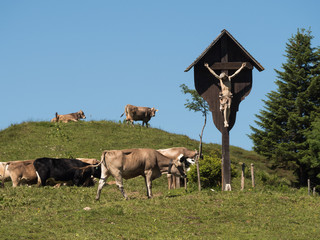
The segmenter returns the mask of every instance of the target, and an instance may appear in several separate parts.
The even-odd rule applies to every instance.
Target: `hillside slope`
[[[60,123],[42,122],[26,122],[19,124],[13,125],[4,130],[0,131],[0,161],[7,161],[28,159],[32,159],[40,157],[90,157],[99,159],[102,151],[109,149],[142,148],[154,148],[152,149],[167,148],[177,146],[182,146],[191,149],[198,149],[199,142],[184,135],[172,134],[156,128],[147,128],[137,125],[134,127],[121,123],[117,123],[110,121],[97,121],[81,122]],[[250,160],[258,164],[263,159],[253,152],[243,150],[243,149],[231,146],[230,150],[231,154],[231,158],[233,162]],[[216,144],[204,144],[203,148],[205,153],[209,153],[212,150],[216,150],[221,151],[221,146]]]
[[[88,122],[80,121],[78,122],[62,123],[40,122],[26,122],[19,124],[13,125],[4,130],[0,131],[0,161],[10,161],[31,159],[35,159],[41,157],[64,157],[69,158],[84,157],[100,159],[101,154],[104,150],[132,148],[151,148],[156,149],[182,146],[191,149],[198,149],[199,142],[184,135],[172,134],[156,128],[146,128],[139,125],[133,127],[122,123],[118,123],[110,121],[90,121]],[[244,162],[248,167],[253,162],[257,170],[272,173],[272,172],[267,166],[264,158],[251,151],[247,151],[237,147],[230,146],[230,156],[232,163],[240,169],[239,162]],[[210,151],[216,151],[221,152],[221,146],[217,144],[204,144],[203,147],[204,154],[210,154]]]
[[[172,134],[158,129],[142,127],[138,125],[134,127],[125,124],[108,121],[97,121],[83,122],[78,122],[62,123],[40,122],[26,122],[8,127],[0,132],[0,161],[4,161],[30,159],[41,157],[85,157],[100,158],[102,150],[111,149],[140,148],[166,148],[176,146],[183,146],[192,149],[198,149],[198,142],[187,137],[187,136]],[[215,147],[210,144],[209,148]]]

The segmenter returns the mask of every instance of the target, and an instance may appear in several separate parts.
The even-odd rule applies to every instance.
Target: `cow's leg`
[[[15,177],[12,177],[12,185],[13,187],[17,187],[19,183],[19,179]]]
[[[172,178],[171,174],[167,174],[168,184],[168,190],[170,190],[172,185]]]
[[[20,176],[17,174],[13,172],[10,172],[10,177],[12,181],[12,185],[13,187],[17,187],[19,184],[20,180]]]
[[[152,198],[152,178],[151,180],[152,175],[152,171],[148,171],[146,174],[145,179],[147,191],[147,194],[148,198]]]
[[[110,175],[108,174],[102,174],[100,179],[99,182],[98,188],[96,196],[96,198],[94,199],[99,200],[101,192],[102,189],[105,184],[107,179]]]
[[[176,176],[174,177],[175,179],[175,188],[180,188],[181,186],[180,179],[181,178]]]
[[[117,174],[113,175],[116,181],[116,184],[121,192],[124,198],[127,200],[128,198],[124,190],[123,184],[123,180],[121,175],[119,171]]]

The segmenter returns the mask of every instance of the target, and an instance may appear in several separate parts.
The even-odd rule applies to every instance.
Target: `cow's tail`
[[[106,163],[105,156],[108,151],[103,151],[102,155],[101,156],[100,165],[102,162],[104,166],[108,169]]]
[[[74,167],[75,169],[79,169],[84,170],[88,168],[97,167],[101,165],[101,162],[97,163],[99,164],[91,164],[84,167]]]
[[[39,188],[42,184],[42,182],[39,174],[37,170],[36,172],[37,178],[37,185]]]
[[[125,113],[127,117],[128,113],[128,109],[127,111],[128,105],[127,106],[126,104],[125,109],[121,116],[119,117],[122,117]]]
[[[59,115],[56,111],[56,122],[59,122]]]

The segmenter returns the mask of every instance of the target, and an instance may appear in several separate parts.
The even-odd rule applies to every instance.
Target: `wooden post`
[[[229,146],[229,132],[228,128],[223,128],[222,135],[222,190],[225,191],[231,191],[231,167],[230,163]]]
[[[223,127],[221,132],[222,134],[222,185],[223,191],[231,191],[231,168],[229,150],[229,129],[225,127]],[[226,37],[222,37],[221,42],[221,63],[228,63],[228,46]],[[229,71],[224,69],[220,71],[223,72],[227,75],[229,74]]]
[[[187,178],[182,179],[184,180],[184,185],[186,191],[187,189]],[[183,163],[183,169],[185,176],[186,174],[186,170],[185,163]]]
[[[242,166],[241,181],[241,190],[244,190],[245,179],[244,175],[245,167],[245,163],[240,163]]]
[[[197,171],[198,185],[198,191],[201,191],[201,186],[200,177],[199,162],[199,156],[200,154],[196,156],[196,161]]]
[[[313,196],[316,196],[316,188],[314,186],[313,191]]]
[[[255,187],[255,183],[254,172],[254,165],[255,164],[251,163],[251,171],[252,185],[253,189]]]
[[[311,188],[310,183],[310,179],[308,179],[308,194],[309,196],[311,191],[310,186]]]

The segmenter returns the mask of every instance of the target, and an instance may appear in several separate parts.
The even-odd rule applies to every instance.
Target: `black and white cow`
[[[100,178],[101,174],[101,170],[100,166],[98,167],[87,167],[91,165],[80,160],[75,159],[55,158],[39,158],[34,161],[34,166],[39,179],[38,180],[38,184],[44,186],[46,185],[48,179],[53,179],[59,182],[67,182],[72,181],[72,184],[78,186],[89,186],[92,181],[92,177]]]

